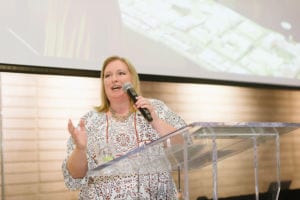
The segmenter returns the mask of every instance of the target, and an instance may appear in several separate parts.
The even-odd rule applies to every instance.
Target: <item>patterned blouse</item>
[[[80,190],[79,199],[86,200],[95,200],[122,199],[126,200],[131,199],[149,200],[156,199],[166,199],[168,200],[177,199],[177,191],[170,172],[164,171],[160,171],[155,173],[139,174],[133,173],[105,176],[101,176],[92,178],[87,176],[76,179],[72,178],[67,169],[66,163],[70,155],[74,148],[74,144],[70,136],[67,145],[67,155],[62,164],[62,169],[65,183],[68,189],[73,190]],[[113,146],[113,157],[117,157],[122,155],[146,142],[152,141],[159,138],[159,134],[144,118],[139,111],[133,113],[125,120],[121,121],[109,116],[104,112],[89,111],[83,118],[86,124],[85,126],[88,138],[87,147],[88,170],[93,169],[99,165],[99,149],[108,145]],[[183,119],[165,105],[162,101],[155,99],[150,99],[159,117],[177,129],[186,125]]]

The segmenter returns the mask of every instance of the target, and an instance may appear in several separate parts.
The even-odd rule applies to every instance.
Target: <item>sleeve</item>
[[[71,137],[70,137],[67,143],[67,156],[63,161],[62,165],[62,169],[64,180],[66,187],[70,190],[76,190],[81,189],[83,185],[87,184],[87,177],[82,178],[78,178],[76,179],[71,176],[67,168],[67,161],[72,152],[74,148],[74,144]]]
[[[163,119],[165,121],[177,129],[181,128],[185,126],[186,126],[186,122],[177,114],[166,105],[163,101],[155,99],[150,100],[152,101],[153,106],[154,106],[159,118]]]

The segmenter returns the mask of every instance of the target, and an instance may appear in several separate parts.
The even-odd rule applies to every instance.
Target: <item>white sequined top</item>
[[[81,179],[76,179],[72,178],[67,169],[66,164],[68,158],[74,148],[74,144],[70,136],[67,146],[67,155],[62,164],[62,169],[66,186],[71,190],[80,190],[79,199],[89,200],[126,199],[138,199],[142,200],[163,199],[177,199],[177,192],[170,173],[165,171],[148,174],[135,174],[104,176],[91,178],[87,176]],[[159,138],[159,134],[144,118],[139,112],[133,113],[124,121],[118,121],[103,112],[89,111],[84,117],[86,125],[85,126],[88,137],[87,150],[88,168],[92,169],[99,165],[97,157],[100,148],[108,144],[113,145],[113,156],[118,157],[137,147],[142,143],[152,141]],[[150,99],[159,117],[177,129],[186,125],[183,119],[166,106],[162,101],[154,99]]]

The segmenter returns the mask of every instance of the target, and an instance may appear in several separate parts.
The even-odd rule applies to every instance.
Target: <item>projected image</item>
[[[98,71],[103,60],[110,55],[121,55],[129,58],[136,66],[140,74],[190,78],[202,80],[222,81],[293,86],[300,87],[300,51],[299,0],[280,1],[272,0],[138,0],[90,0],[88,4],[85,0],[70,1],[66,0],[28,0],[24,1],[14,0],[2,0],[0,8],[0,71],[14,65],[18,65],[61,68],[66,69],[78,69]]]
[[[196,63],[199,67],[216,72],[223,72],[287,78],[300,79],[300,44],[276,32],[262,26],[234,11],[212,0],[191,1],[185,0],[172,0],[167,1],[155,0],[119,0],[122,22],[126,27],[144,35],[150,39],[161,43],[172,49]]]

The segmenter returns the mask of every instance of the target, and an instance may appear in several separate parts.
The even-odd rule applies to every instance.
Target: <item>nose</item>
[[[117,75],[115,74],[113,74],[111,80],[113,81],[111,82],[115,82],[119,79],[117,79]]]

